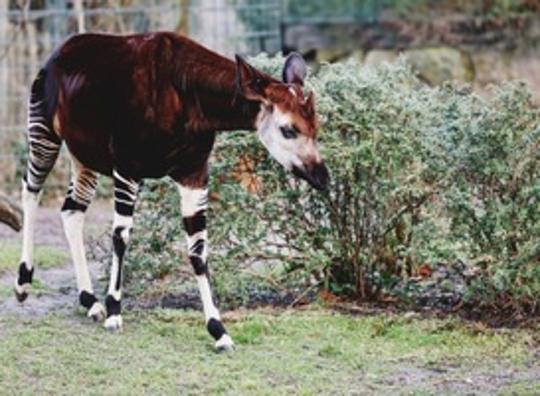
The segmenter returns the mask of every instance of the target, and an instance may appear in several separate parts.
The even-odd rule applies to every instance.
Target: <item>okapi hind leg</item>
[[[63,205],[61,210],[61,214],[65,233],[71,253],[76,276],[80,304],[87,309],[87,315],[96,321],[100,321],[104,319],[106,314],[104,306],[95,297],[89,272],[85,253],[83,233],[85,214],[88,207],[94,195],[97,182],[97,177],[96,173],[84,167],[74,159],[72,157],[72,179]]]
[[[105,322],[105,328],[112,331],[121,330],[123,323],[121,313],[122,279],[123,261],[133,223],[133,214],[139,187],[139,183],[131,178],[122,176],[117,170],[113,171],[114,185],[115,211],[114,216],[112,237],[113,245],[113,255],[112,264],[110,272],[110,279],[107,296],[105,301],[107,314],[107,318]]]
[[[46,104],[44,98],[44,72],[40,71],[32,85],[30,98],[28,106],[28,156],[26,173],[23,179],[22,193],[23,219],[23,238],[21,258],[19,265],[17,278],[14,287],[17,300],[22,303],[28,296],[34,274],[33,260],[34,232],[36,216],[40,198],[40,192],[47,177],[54,165],[61,147],[61,140],[54,132],[50,121],[47,117]]]
[[[213,301],[208,272],[207,259],[208,246],[206,224],[206,212],[208,204],[208,190],[206,187],[202,188],[194,188],[186,185],[178,184],[181,196],[183,223],[187,234],[188,256],[195,273],[202,302],[207,329],[208,331],[216,341],[215,345],[216,351],[228,351],[234,349],[234,344],[231,338],[227,333],[221,321],[220,314]]]
[[[27,184],[23,180],[22,195],[23,219],[23,237],[21,258],[18,269],[18,275],[14,287],[16,297],[19,302],[25,301],[28,296],[31,286],[34,272],[33,261],[34,233],[35,223],[38,205],[39,205],[40,193],[29,190]]]

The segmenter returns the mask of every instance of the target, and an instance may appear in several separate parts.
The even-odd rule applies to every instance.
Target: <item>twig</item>
[[[272,278],[253,271],[246,269],[245,268],[244,272],[255,277],[262,279],[268,282],[275,288],[284,292],[289,292],[289,289],[286,288],[280,285],[279,284],[276,280]]]
[[[323,281],[324,280],[319,280],[319,281],[309,287],[296,298],[287,308],[287,309],[291,309],[292,308],[300,301],[311,291],[315,288],[319,286]]]

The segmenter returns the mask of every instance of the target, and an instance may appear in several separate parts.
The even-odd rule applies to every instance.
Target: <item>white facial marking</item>
[[[315,162],[320,162],[320,156],[317,144],[314,140],[307,137],[301,134],[294,138],[289,139],[284,137],[280,127],[293,127],[291,119],[288,115],[283,113],[275,105],[273,111],[268,111],[263,106],[257,120],[257,132],[260,139],[271,155],[289,171],[294,167],[304,169],[306,161]]]
[[[297,95],[293,87],[289,87],[289,91],[295,98]]]

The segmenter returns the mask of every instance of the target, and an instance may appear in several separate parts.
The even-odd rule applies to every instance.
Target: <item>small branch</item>
[[[384,236],[394,228],[398,220],[406,213],[410,211],[418,208],[426,202],[428,198],[435,194],[438,191],[431,191],[424,195],[414,203],[409,203],[399,210],[397,214],[393,216],[384,230],[381,236]]]
[[[256,277],[265,281],[272,285],[276,290],[279,290],[284,292],[288,292],[290,291],[286,288],[282,286],[274,279],[270,277],[253,271],[248,269],[242,271],[252,276]]]
[[[0,193],[0,222],[6,224],[16,231],[20,231],[22,227],[22,219],[23,213],[20,207],[12,201],[5,195],[2,193]]]
[[[312,285],[302,292],[287,308],[289,309],[292,308],[300,301],[311,291],[317,287],[322,283],[323,283],[323,280],[321,280],[316,283]]]

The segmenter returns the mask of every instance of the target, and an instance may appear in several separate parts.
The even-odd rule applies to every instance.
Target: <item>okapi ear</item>
[[[293,52],[286,59],[283,70],[282,74],[283,82],[291,84],[291,83],[300,84],[302,87],[304,84],[304,80],[307,74],[307,67],[305,62],[303,58],[300,54]]]
[[[315,96],[312,90],[308,95],[308,96],[305,102],[306,106],[305,105],[306,110],[307,108],[308,116],[310,116],[314,114]]]
[[[253,100],[266,101],[266,95],[264,89],[266,84],[266,80],[264,75],[245,61],[240,55],[236,55],[237,68],[236,73],[237,87],[240,93],[247,98]]]

